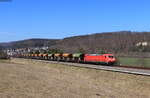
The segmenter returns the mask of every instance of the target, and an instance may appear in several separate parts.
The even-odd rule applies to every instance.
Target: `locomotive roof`
[[[114,55],[112,54],[87,54],[85,55],[93,56],[104,55],[105,56]]]

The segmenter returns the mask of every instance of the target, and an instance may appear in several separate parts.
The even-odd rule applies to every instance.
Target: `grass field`
[[[134,75],[115,72],[111,72],[107,71],[91,69],[75,67],[56,64],[53,64],[36,61],[32,60],[18,59],[13,59],[10,61],[4,61],[0,62],[0,98],[150,98],[150,77],[146,76]]]
[[[150,58],[135,58],[123,57],[119,57],[117,58],[119,62],[121,65],[132,66],[137,66],[141,67],[150,68]]]

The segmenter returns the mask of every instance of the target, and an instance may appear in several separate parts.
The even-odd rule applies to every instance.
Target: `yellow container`
[[[72,54],[66,53],[65,53],[61,56],[66,57],[68,57]]]
[[[39,54],[40,57],[44,55],[43,54]]]
[[[48,56],[48,54],[43,54],[44,57]]]
[[[39,55],[37,54],[33,55],[36,57]]]
[[[58,57],[62,55],[58,53],[53,55],[56,57]]]

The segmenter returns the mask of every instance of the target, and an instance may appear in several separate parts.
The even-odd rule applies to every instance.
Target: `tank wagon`
[[[102,64],[113,65],[116,61],[116,59],[113,54],[91,54],[75,53],[74,54],[68,53],[64,53],[48,54],[43,54],[39,53],[41,54],[24,54],[20,57],[32,59],[40,59],[45,60],[58,61],[73,62],[80,63],[78,62],[87,63],[91,63]]]

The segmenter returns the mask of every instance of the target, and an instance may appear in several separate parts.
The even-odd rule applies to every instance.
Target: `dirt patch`
[[[10,61],[4,62],[4,61],[0,63],[0,98],[150,98],[150,77],[137,75],[126,74],[122,73],[112,72],[100,70],[81,68],[77,67],[73,67],[62,65],[39,62],[31,60],[19,59],[13,59]]]

